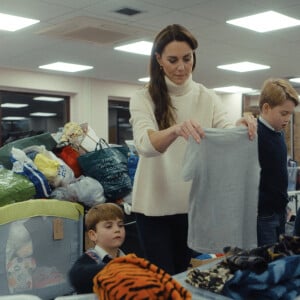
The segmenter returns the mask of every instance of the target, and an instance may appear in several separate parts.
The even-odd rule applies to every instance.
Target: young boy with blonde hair
[[[126,255],[121,251],[120,247],[123,243],[125,239],[124,216],[123,210],[116,204],[112,203],[103,203],[90,208],[85,217],[85,226],[89,239],[94,243],[95,247],[87,250],[75,263],[72,267],[69,273],[69,279],[78,294],[89,293],[93,293],[93,279],[96,274],[105,267],[105,266],[111,259]]]
[[[287,148],[283,131],[289,122],[299,101],[298,95],[295,89],[286,81],[282,79],[274,79],[272,78],[265,81],[262,87],[259,103],[260,113],[258,120],[258,151],[260,167],[261,166],[260,177],[258,207],[257,228],[257,236],[258,246],[261,246],[278,242],[279,235],[285,233],[286,214],[286,208],[288,201],[288,196],[287,192],[288,184],[287,161]]]

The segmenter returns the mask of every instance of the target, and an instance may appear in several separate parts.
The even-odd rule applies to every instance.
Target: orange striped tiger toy
[[[93,281],[94,285],[93,290],[98,295],[98,299],[105,300],[127,300],[131,299],[138,300],[191,300],[192,298],[191,293],[184,288],[181,284],[172,278],[170,274],[167,273],[155,265],[143,258],[139,258],[134,254],[129,254],[127,255],[116,258],[111,261],[95,276]]]

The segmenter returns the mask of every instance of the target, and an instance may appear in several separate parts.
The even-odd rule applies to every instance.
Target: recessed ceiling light
[[[216,91],[216,92],[233,93],[246,93],[255,91],[251,88],[236,86],[229,86],[225,87],[221,87],[212,89]]]
[[[281,29],[300,25],[300,20],[293,18],[287,16],[273,11],[267,11],[265,12],[245,17],[226,21],[226,23],[246,28],[254,31],[261,32],[267,32]]]
[[[0,30],[10,31],[13,32],[32,25],[40,22],[39,20],[31,19],[17,16],[0,13]]]
[[[65,99],[61,97],[57,97],[43,96],[37,96],[39,97],[34,97],[33,100],[43,101],[52,102],[57,102],[62,101]]]
[[[93,67],[91,66],[81,65],[68,63],[62,62],[56,62],[51,64],[39,66],[39,68],[44,69],[54,70],[58,71],[71,72],[77,72],[85,70],[93,69]]]
[[[4,108],[23,108],[28,106],[28,104],[22,103],[10,103],[9,102],[1,104],[1,107]]]
[[[143,82],[149,82],[150,81],[150,77],[142,77],[144,78],[139,78],[138,81]]]
[[[11,116],[6,116],[8,117],[3,117],[2,120],[8,121],[12,121],[25,120],[26,118],[25,117]]]
[[[35,113],[30,113],[30,116],[43,117],[50,117],[58,115],[55,113],[39,112],[33,112]]]
[[[150,55],[151,53],[152,48],[153,44],[152,42],[144,41],[138,41],[140,42],[136,42],[120,46],[115,47],[114,49],[119,51],[123,51],[132,53],[146,55]]]
[[[253,63],[245,61],[246,62],[243,62],[231,64],[217,66],[217,68],[222,69],[238,72],[247,72],[252,71],[265,69],[269,69],[270,67],[270,66]]]
[[[288,80],[295,83],[300,83],[300,77],[298,78],[292,78]]]

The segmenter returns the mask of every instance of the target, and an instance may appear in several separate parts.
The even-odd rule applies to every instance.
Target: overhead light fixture
[[[10,103],[9,102],[1,104],[1,107],[4,108],[21,108],[28,107],[28,104],[22,103]]]
[[[24,28],[40,22],[39,20],[31,19],[17,16],[1,13],[0,14],[0,30],[3,30],[13,32]]]
[[[2,120],[7,121],[16,121],[23,120],[27,119],[25,117],[11,116],[6,116],[8,117],[3,117]]]
[[[291,82],[298,83],[300,83],[300,77],[296,78],[292,78],[288,80]]]
[[[140,42],[136,42],[120,46],[115,47],[114,49],[119,51],[123,51],[137,54],[146,55],[150,56],[153,44],[152,42],[144,41],[138,41]]]
[[[62,62],[57,62],[49,64],[40,66],[39,67],[39,68],[44,69],[59,71],[68,72],[76,72],[92,69],[94,68],[91,66],[81,65],[68,63]]]
[[[149,82],[150,81],[150,77],[142,77],[144,78],[139,78],[138,81],[143,82]]]
[[[258,32],[264,33],[265,32],[273,31],[285,28],[292,27],[300,25],[300,20],[293,18],[287,16],[273,11],[267,11],[265,12],[245,17],[226,21],[226,23],[245,28]]]
[[[39,117],[52,117],[57,115],[56,113],[40,112],[33,112],[35,113],[30,113],[30,116]]]
[[[213,90],[217,92],[230,93],[247,93],[255,91],[253,90],[255,89],[245,87],[235,86],[228,86],[224,87],[214,88]]]
[[[39,97],[34,97],[33,100],[43,101],[52,102],[59,102],[64,100],[65,99],[61,97],[57,97],[43,96],[37,96]]]
[[[265,69],[269,69],[270,67],[270,66],[258,64],[246,61],[244,62],[242,62],[231,64],[217,66],[217,68],[227,70],[238,72],[247,72],[252,71]]]

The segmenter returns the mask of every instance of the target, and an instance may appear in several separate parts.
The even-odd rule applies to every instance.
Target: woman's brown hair
[[[194,50],[198,47],[198,43],[196,39],[186,28],[182,26],[177,24],[173,24],[166,27],[158,33],[154,41],[151,53],[150,64],[150,80],[148,88],[150,95],[155,106],[155,117],[158,124],[159,129],[165,129],[176,123],[175,122],[175,110],[171,103],[171,99],[168,93],[168,89],[165,81],[164,74],[160,67],[159,63],[157,61],[156,54],[161,55],[165,48],[169,43],[173,41],[186,42],[190,46],[193,51],[193,66],[192,70],[194,70],[196,63],[196,58]]]

